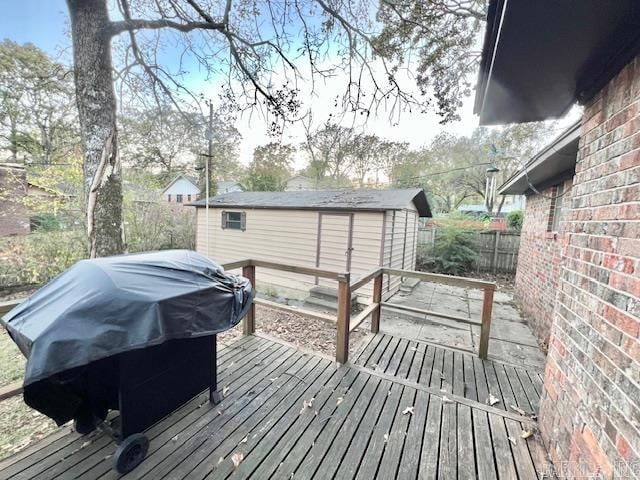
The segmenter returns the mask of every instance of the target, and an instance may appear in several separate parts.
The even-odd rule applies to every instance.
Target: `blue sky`
[[[70,46],[70,39],[67,35],[69,29],[69,25],[66,2],[62,0],[3,0],[2,13],[0,17],[0,38],[7,38],[20,43],[30,42],[54,56],[66,47]]]

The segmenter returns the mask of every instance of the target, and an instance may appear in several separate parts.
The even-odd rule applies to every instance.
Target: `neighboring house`
[[[516,296],[529,319],[532,329],[542,343],[548,345],[554,310],[554,302],[549,300],[554,298],[560,283],[562,249],[567,239],[567,235],[560,227],[570,204],[570,198],[577,157],[580,131],[580,122],[573,125],[529,161],[522,170],[518,171],[499,188],[498,194],[526,195],[527,199],[523,227],[521,233],[518,266],[516,276]]]
[[[397,190],[311,191],[289,192],[239,192],[216,196],[209,200],[208,236],[205,203],[204,199],[195,203],[197,210],[196,250],[221,263],[250,258],[350,273],[356,278],[378,266],[411,269],[415,267],[418,218],[431,216],[425,193],[420,189]],[[288,289],[286,295],[296,296],[298,292],[306,293],[315,283],[335,287],[335,283],[285,272],[268,272],[258,269],[258,281]],[[384,279],[383,292],[394,292],[398,287],[401,279],[395,275],[389,284],[389,278]],[[362,293],[370,296],[371,285]]]
[[[7,163],[5,164],[0,164],[0,236],[21,235],[30,233],[30,212],[23,201],[28,191],[25,169],[23,165]]]
[[[286,184],[285,191],[303,191],[314,190],[316,189],[312,180],[302,175],[297,175],[287,180]]]
[[[245,190],[240,183],[233,181],[217,181],[217,195],[235,192],[240,192]]]
[[[539,428],[559,478],[638,478],[640,461],[640,77],[640,14],[637,0],[606,2],[600,0],[515,2],[491,0],[475,105],[482,125],[535,121],[560,116],[577,100],[584,105],[574,174],[570,193],[560,196],[569,181],[562,182],[562,164],[573,157],[539,158],[546,166],[559,165],[556,178],[538,180],[549,198],[562,198],[560,221],[550,227],[562,237],[555,293],[545,300],[553,307],[543,390],[539,414]],[[548,261],[539,265],[520,263],[518,268],[534,268],[532,275],[547,273]],[[552,216],[539,212],[541,225]]]
[[[183,204],[198,200],[199,198],[200,189],[196,178],[182,174],[176,177],[162,192],[162,194],[165,200],[170,203]]]

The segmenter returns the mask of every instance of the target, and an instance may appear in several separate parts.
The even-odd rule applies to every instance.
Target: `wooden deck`
[[[455,396],[486,404],[491,403],[497,408],[522,414],[521,409],[528,416],[537,415],[543,380],[543,371],[511,365],[500,362],[480,359],[477,355],[449,348],[444,348],[431,344],[383,334],[373,335],[368,344],[353,361],[357,365],[363,366],[380,373],[420,384],[435,392],[449,393]],[[494,397],[492,402],[489,401],[490,396]]]
[[[525,441],[520,434],[532,421],[514,411],[487,405],[483,400],[485,391],[494,392],[494,380],[479,381],[492,371],[504,374],[510,383],[515,370],[489,362],[476,363],[471,357],[383,335],[374,335],[357,358],[357,364],[337,368],[331,359],[303,352],[285,344],[254,335],[244,338],[219,352],[220,387],[226,395],[222,405],[210,406],[204,393],[145,432],[151,441],[148,456],[127,478],[216,479],[230,478],[325,479],[437,479],[541,479],[536,470],[547,470],[547,455],[536,434]],[[109,479],[119,477],[110,467],[115,446],[107,436],[81,437],[65,427],[34,446],[0,462],[0,478],[46,479],[57,478]],[[527,371],[532,386],[527,390],[519,371],[515,372],[525,395],[518,388],[504,389],[498,377],[502,406],[512,400],[524,408],[524,397],[534,409],[536,384]],[[379,367],[372,369],[365,366],[373,360]],[[231,458],[242,459],[236,469]]]

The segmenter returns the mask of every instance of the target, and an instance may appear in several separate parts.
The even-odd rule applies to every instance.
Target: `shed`
[[[210,198],[208,227],[204,200],[193,203],[197,208],[196,249],[219,263],[251,258],[350,273],[356,278],[379,266],[409,269],[415,268],[418,218],[432,215],[423,189],[403,189],[398,190],[354,190],[271,192],[235,192]],[[313,285],[324,285],[323,280],[283,272],[265,271],[258,274],[258,283],[265,283],[277,288],[277,294],[293,298],[303,297]],[[384,279],[383,291],[389,294],[399,288],[400,278]],[[362,295],[371,295],[371,285],[362,291]]]

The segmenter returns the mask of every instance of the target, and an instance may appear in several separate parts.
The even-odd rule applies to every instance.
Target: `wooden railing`
[[[337,312],[335,316],[307,309],[295,307],[259,298],[255,299],[243,321],[243,334],[248,335],[255,333],[255,305],[262,305],[266,307],[336,323],[336,361],[343,364],[348,362],[350,333],[363,323],[367,318],[371,317],[371,333],[379,333],[381,309],[385,307],[449,319],[468,324],[481,326],[480,340],[478,354],[480,358],[486,359],[490,334],[493,298],[496,287],[495,283],[468,278],[381,267],[375,269],[351,283],[349,273],[341,273],[308,267],[281,264],[260,260],[246,259],[221,265],[226,270],[242,269],[242,275],[250,280],[255,289],[256,267],[283,271],[333,280],[338,283],[338,299]],[[407,278],[415,278],[429,282],[469,288],[482,289],[484,293],[482,315],[479,321],[438,312],[411,307],[382,301],[382,293],[383,275],[395,275]],[[372,302],[368,305],[352,319],[351,314],[351,302],[353,294],[373,280],[373,291]],[[0,388],[0,400],[22,393],[21,381]],[[26,299],[23,298],[0,303],[0,317]]]

